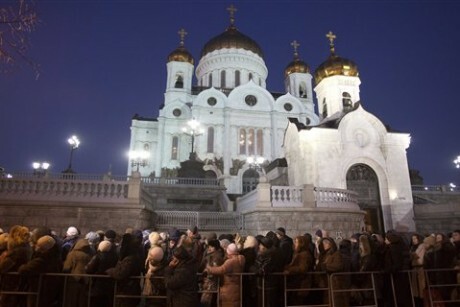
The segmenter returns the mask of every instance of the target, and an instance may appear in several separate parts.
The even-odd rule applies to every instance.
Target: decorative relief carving
[[[178,173],[178,168],[172,168],[174,169],[166,168],[166,167],[161,169],[161,177],[166,178],[172,178],[177,177]]]
[[[230,175],[236,176],[237,175],[239,170],[242,169],[243,165],[247,162],[246,161],[237,159],[232,159],[232,167],[230,169]]]
[[[354,133],[354,140],[356,145],[362,148],[366,147],[369,143],[370,142],[370,138],[367,132],[361,129],[357,129]]]
[[[205,162],[205,165],[212,165],[216,167],[223,175],[224,171],[224,164],[223,157],[218,158],[214,157],[214,159],[207,159],[203,162]]]

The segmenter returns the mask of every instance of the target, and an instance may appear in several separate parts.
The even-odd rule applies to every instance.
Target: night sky
[[[325,35],[330,29],[338,36],[335,42],[337,54],[357,62],[361,80],[361,100],[363,107],[396,130],[411,133],[412,140],[408,153],[409,167],[420,170],[426,184],[460,183],[460,172],[452,162],[460,152],[458,114],[460,99],[459,89],[460,5],[457,1],[169,1],[38,1],[37,8],[42,23],[30,36],[31,48],[29,54],[42,66],[39,78],[23,63],[11,73],[0,75],[0,164],[7,172],[30,171],[33,160],[51,162],[51,172],[60,172],[67,167],[70,150],[67,140],[73,133],[79,136],[81,144],[74,156],[73,169],[79,173],[104,173],[111,167],[113,174],[126,174],[127,168],[131,118],[136,113],[145,117],[157,117],[165,89],[167,55],[179,45],[178,30],[183,27],[189,33],[184,44],[198,62],[201,49],[208,40],[224,31],[229,23],[228,6],[233,2],[238,10],[235,16],[238,29],[258,42],[264,52],[264,59],[269,71],[267,90],[284,93],[284,69],[293,57],[292,40],[298,40],[300,58],[308,63],[313,71],[328,57],[329,49]],[[6,1],[0,1],[0,7],[5,7]]]

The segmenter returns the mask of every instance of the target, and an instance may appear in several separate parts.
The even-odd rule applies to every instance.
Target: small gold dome
[[[203,48],[201,53],[201,57],[202,57],[211,52],[222,49],[227,48],[232,48],[243,49],[251,51],[263,58],[263,54],[262,50],[258,44],[254,40],[238,31],[234,25],[230,25],[223,33],[213,38],[205,44]]]
[[[192,56],[184,46],[180,46],[168,55],[168,62],[174,61],[181,62],[187,62],[193,65],[194,64],[194,60]]]
[[[352,61],[338,56],[334,54],[331,54],[328,59],[319,66],[315,71],[315,81],[318,85],[323,79],[328,77],[337,75],[350,76],[354,76],[358,77],[359,73],[357,65]]]
[[[285,69],[285,77],[293,73],[309,73],[310,71],[310,69],[308,65],[303,61],[297,58],[290,63],[289,63]]]

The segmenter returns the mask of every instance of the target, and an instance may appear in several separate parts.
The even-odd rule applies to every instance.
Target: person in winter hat
[[[145,296],[162,296],[166,295],[166,290],[163,278],[160,278],[164,276],[164,270],[166,265],[164,252],[162,248],[158,246],[152,246],[149,251],[147,258],[145,262],[145,269],[146,273],[145,277],[143,290],[142,294]],[[156,298],[148,298],[146,304],[149,306],[158,306],[164,304],[164,300]]]
[[[68,254],[73,247],[75,245],[79,238],[80,232],[76,227],[72,226],[71,226],[66,230],[66,235],[63,240],[61,251],[62,259],[64,262]]]

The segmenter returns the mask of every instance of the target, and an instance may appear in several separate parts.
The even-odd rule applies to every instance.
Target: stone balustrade
[[[357,202],[357,193],[352,191],[343,189],[323,188],[316,187],[314,188],[316,204],[316,207],[321,208],[333,208],[356,209],[360,210]]]
[[[176,177],[172,178],[154,177],[141,177],[141,181],[145,184],[160,185],[189,185],[212,186],[219,186],[219,180],[212,178],[182,178]]]
[[[302,195],[303,187],[283,186],[271,186],[271,193],[272,207],[303,207]]]
[[[0,179],[0,194],[2,199],[41,200],[49,198],[64,200],[69,199],[75,200],[82,199],[106,199],[112,201],[115,199],[123,199],[127,198],[128,192],[128,181],[110,181],[78,180],[74,179],[70,180],[64,179],[36,178],[32,177],[28,178],[22,178],[14,177],[12,178],[4,178]]]

